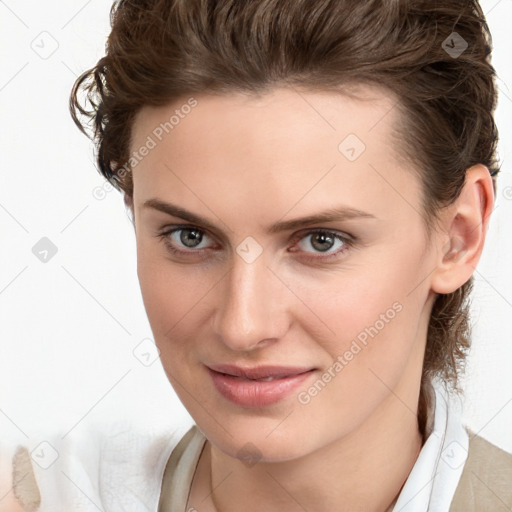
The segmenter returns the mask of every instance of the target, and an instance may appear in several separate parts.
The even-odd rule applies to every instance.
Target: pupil
[[[333,245],[334,241],[332,237],[326,234],[319,233],[312,236],[312,244],[314,248],[320,251],[325,251],[330,249]]]
[[[181,232],[180,239],[183,244],[188,247],[194,247],[201,243],[203,235],[199,231],[190,229],[188,230],[182,230]]]

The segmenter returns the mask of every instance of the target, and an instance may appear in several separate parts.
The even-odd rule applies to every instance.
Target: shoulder
[[[502,510],[510,510],[512,506],[512,454],[502,449],[467,429],[469,438],[468,456],[457,488],[451,505],[450,512],[485,512],[489,511],[496,512]]]
[[[23,511],[55,512],[73,509],[83,511],[103,509],[119,512],[145,512],[156,507],[160,492],[163,472],[170,454],[189,426],[150,426],[127,420],[120,420],[113,423],[101,422],[81,424],[69,432],[49,432],[36,439],[30,439],[11,448],[11,461],[12,493]]]

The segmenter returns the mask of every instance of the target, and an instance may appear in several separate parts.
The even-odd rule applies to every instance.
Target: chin
[[[225,430],[215,422],[209,422],[205,428],[201,423],[196,422],[200,429],[205,435],[213,446],[217,449],[249,466],[255,462],[266,462],[270,463],[281,462],[296,459],[319,448],[316,444],[319,440],[312,436],[301,426],[301,422],[291,422],[285,427],[289,420],[285,420],[282,424],[274,418],[266,417],[250,417],[232,421],[230,417],[226,416],[225,424],[230,426]]]

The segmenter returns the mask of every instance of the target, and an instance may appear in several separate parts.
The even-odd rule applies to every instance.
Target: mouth
[[[267,406],[277,403],[289,395],[296,388],[307,381],[316,372],[317,368],[303,367],[265,366],[246,368],[233,365],[211,365],[206,367],[216,389],[225,399],[239,406],[250,408]]]
[[[292,377],[316,369],[311,367],[297,367],[274,365],[268,365],[253,367],[244,367],[228,364],[220,364],[207,366],[212,370],[225,375],[237,377],[248,380],[256,380],[267,381],[276,379],[280,379],[288,377]]]

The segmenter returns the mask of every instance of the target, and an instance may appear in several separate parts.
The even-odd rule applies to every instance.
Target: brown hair
[[[465,170],[477,162],[486,165],[494,179],[498,171],[495,153],[498,133],[492,116],[496,105],[495,72],[490,62],[492,39],[483,13],[477,0],[364,0],[120,0],[111,7],[111,28],[105,56],[76,80],[70,99],[70,108],[75,123],[86,133],[86,123],[79,120],[83,116],[92,122],[92,136],[96,142],[98,170],[126,197],[132,197],[133,182],[125,164],[129,161],[131,129],[136,113],[145,105],[165,105],[185,95],[237,91],[257,95],[279,86],[344,92],[343,85],[362,84],[383,87],[395,95],[402,122],[396,128],[398,149],[420,178],[424,190],[422,215],[429,235],[442,207],[450,204],[459,196],[465,180]],[[440,375],[457,389],[457,374],[461,371],[470,342],[469,297],[473,282],[473,277],[453,293],[437,295],[431,315],[424,362],[422,391],[433,375]],[[424,392],[420,396],[420,415],[424,414]],[[86,93],[84,106],[79,99],[79,92]]]

